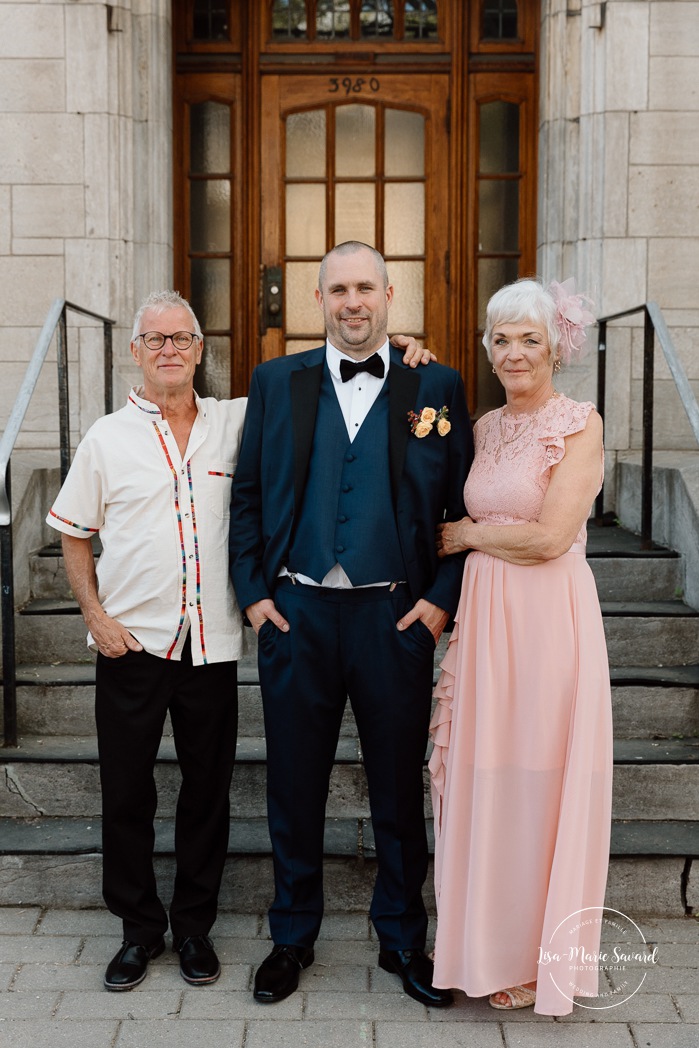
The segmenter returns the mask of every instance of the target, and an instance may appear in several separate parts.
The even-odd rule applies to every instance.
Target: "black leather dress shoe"
[[[453,995],[451,990],[435,988],[432,984],[433,974],[433,963],[422,950],[412,949],[392,951],[381,950],[379,956],[379,965],[382,969],[397,974],[402,981],[404,990],[407,994],[424,1005],[432,1007],[445,1007],[453,1004]]]
[[[314,960],[314,948],[289,945],[277,945],[259,967],[255,976],[254,999],[261,1003],[274,1003],[282,1000],[290,995],[298,988],[300,971],[310,966]]]
[[[123,991],[130,990],[142,982],[145,977],[149,961],[160,955],[166,947],[162,938],[149,948],[133,942],[125,941],[107,967],[104,979],[104,986],[111,991]]]
[[[180,973],[186,982],[195,985],[213,983],[219,978],[221,971],[220,963],[214,949],[211,939],[205,935],[185,937],[176,937],[173,942],[173,951],[178,953],[180,957]]]

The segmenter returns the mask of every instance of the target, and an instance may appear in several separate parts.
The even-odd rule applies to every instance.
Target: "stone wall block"
[[[605,447],[609,450],[620,450],[628,448],[630,437],[630,403],[629,392],[631,368],[631,329],[607,326],[605,431],[604,438]]]
[[[0,114],[0,140],[3,144],[0,154],[0,183],[39,184],[50,184],[81,183],[83,175],[83,155],[82,122],[80,116],[69,114]]]
[[[699,167],[673,165],[669,166],[631,166],[629,174],[629,235],[652,237],[659,236],[699,237]],[[696,133],[699,139],[699,126]]]
[[[77,305],[105,315],[109,315],[109,290],[110,284],[109,261],[109,241],[104,239],[74,239],[66,242],[65,262],[66,272],[66,297]]]
[[[85,215],[85,234],[89,237],[103,237],[119,235],[119,230],[110,223],[109,207],[110,197],[110,182],[112,171],[112,152],[110,151],[109,126],[110,117],[105,114],[87,114],[84,118],[85,165],[84,177]]]
[[[84,194],[82,185],[18,185],[13,188],[12,201],[12,213],[13,233],[15,237],[60,237],[83,236],[85,232],[85,217]]]
[[[604,222],[605,192],[606,123],[604,114],[596,113],[581,117],[579,127],[579,151],[580,187],[585,187],[585,191],[579,193],[579,214],[577,230],[577,236],[592,237],[603,237],[606,232]]]
[[[11,233],[11,186],[0,186],[0,255],[6,255],[10,253]]]
[[[153,212],[158,206],[153,199],[144,203],[140,214],[135,214],[135,202],[139,195],[139,188],[143,183],[148,184],[152,176],[151,170],[152,160],[147,151],[141,144],[147,137],[147,125],[123,117],[114,117],[110,128],[113,144],[118,150],[114,155],[117,161],[112,168],[112,228],[119,228],[121,240],[131,242],[139,236],[152,237]]]
[[[567,163],[567,176],[561,179],[564,185],[563,216],[563,226],[562,231],[564,241],[568,242],[577,240],[580,232],[580,208],[581,204],[580,185],[581,172],[579,163],[573,164]],[[575,120],[567,120],[564,129],[566,158],[579,157],[580,145],[580,123]]]
[[[0,286],[3,292],[0,298],[0,326],[42,325],[53,299],[64,295],[64,259],[59,257],[0,256]]]
[[[665,381],[659,380],[654,382],[653,441],[655,448],[696,451],[697,443],[673,380],[670,378]],[[642,440],[642,381],[634,379],[631,386],[631,447],[640,447]],[[699,381],[695,380],[691,382],[695,397],[699,399]]]
[[[30,238],[21,238],[13,237],[12,244],[12,254],[16,256],[25,255],[49,255],[62,256],[64,251],[64,238],[58,238],[51,239],[34,237]]]
[[[646,301],[647,297],[647,260],[648,242],[642,238],[607,238],[604,243],[604,252],[601,287],[598,312],[602,315],[629,309]]]
[[[648,241],[648,298],[658,302],[662,309],[687,309],[696,308],[697,296],[697,272],[699,272],[699,238],[684,238],[656,237]]]
[[[604,157],[602,163],[604,168],[603,211],[603,235],[607,237],[621,237],[627,234],[629,142],[629,116],[625,113],[607,113],[604,117]]]
[[[648,111],[630,114],[629,160],[631,164],[656,164],[660,161],[667,165],[699,165],[699,140],[697,114],[690,112],[666,112]]]
[[[24,2],[2,4],[2,31],[0,35],[0,58],[50,58],[63,57],[64,49],[64,4],[50,5]]]
[[[650,51],[652,55],[675,56],[699,55],[699,2],[683,2],[679,3],[675,0],[666,0],[662,3],[657,0],[651,5],[650,38]]]
[[[0,110],[4,112],[63,112],[65,108],[65,61],[54,59],[42,59],[20,60],[14,59],[0,61]]]
[[[66,25],[66,54],[67,108],[69,112],[89,113],[106,111],[108,100],[108,36],[106,6],[102,4],[81,4],[65,5]]]
[[[637,110],[647,108],[648,92],[648,61],[650,20],[649,11],[652,4],[632,2],[607,3],[604,33],[606,51],[605,90],[604,107],[606,111],[623,110]],[[596,29],[589,32],[601,32]]]
[[[699,57],[685,57],[671,58],[658,56],[650,58],[649,109],[654,110],[681,111],[696,111],[699,107]]]

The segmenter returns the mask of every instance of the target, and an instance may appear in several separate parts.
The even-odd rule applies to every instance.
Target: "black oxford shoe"
[[[141,983],[145,977],[149,961],[160,955],[166,947],[162,938],[149,948],[133,942],[125,941],[107,967],[104,979],[104,986],[111,991],[123,991],[130,990]]]
[[[180,955],[180,973],[186,982],[193,985],[200,985],[215,982],[219,977],[222,970],[211,940],[206,934],[188,937],[176,937],[173,942],[173,950]]]
[[[381,950],[379,956],[379,966],[386,971],[397,974],[401,980],[405,992],[414,999],[429,1007],[446,1007],[453,1003],[452,990],[435,988],[432,984],[433,974],[433,963],[422,950],[412,949],[391,951]]]
[[[300,971],[311,966],[314,960],[313,948],[289,945],[276,945],[272,951],[260,966],[255,975],[254,999],[261,1003],[274,1003],[282,1000],[290,995],[298,988]]]

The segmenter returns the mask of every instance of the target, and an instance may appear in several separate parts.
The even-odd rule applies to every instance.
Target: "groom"
[[[325,805],[346,697],[354,710],[367,777],[378,870],[370,913],[380,941],[379,965],[399,976],[406,993],[425,1004],[440,1007],[452,1003],[451,992],[432,987],[432,963],[424,953],[427,919],[421,891],[429,862],[424,821],[422,772],[430,710],[435,644],[458,603],[463,564],[460,556],[438,561],[434,542],[437,523],[463,517],[463,487],[474,449],[461,376],[456,371],[434,363],[411,371],[387,340],[388,311],[393,295],[382,256],[367,245],[352,241],[335,247],[322,260],[316,297],[325,319],[326,346],[261,364],[253,373],[242,443],[233,489],[229,561],[237,597],[257,635],[267,748],[269,828],[273,846],[276,895],[268,917],[275,947],[256,972],[254,998],[265,1003],[280,1001],[297,989],[300,971],[312,964],[323,911],[322,865]],[[442,413],[426,434],[414,416],[427,407]]]

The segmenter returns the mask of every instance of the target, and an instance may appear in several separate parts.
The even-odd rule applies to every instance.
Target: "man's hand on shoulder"
[[[399,348],[403,348],[405,351],[402,362],[413,368],[417,367],[420,364],[426,365],[433,361],[437,361],[437,357],[433,353],[423,346],[413,336],[406,336],[398,334],[390,337],[390,341]]]
[[[256,634],[258,634],[261,627],[267,619],[271,620],[277,628],[286,633],[289,629],[289,624],[277,610],[272,598],[266,598],[248,606],[245,610],[245,614]]]

